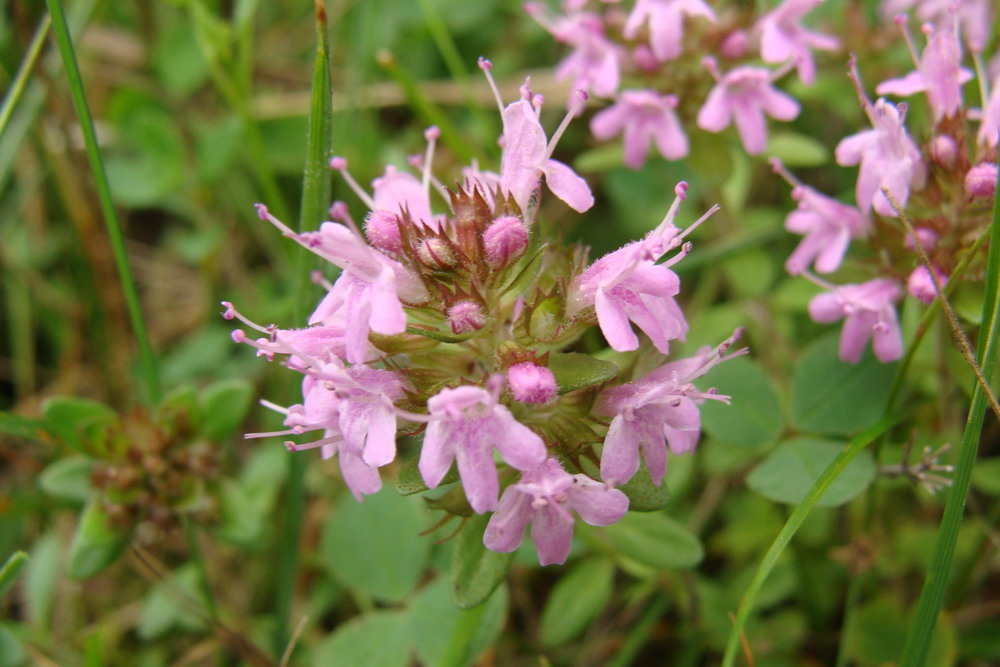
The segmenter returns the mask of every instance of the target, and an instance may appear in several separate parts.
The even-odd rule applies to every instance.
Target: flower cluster
[[[437,131],[431,127],[420,175],[388,168],[366,193],[351,176],[345,158],[330,161],[368,208],[363,229],[355,224],[346,205],[338,201],[318,231],[296,233],[258,204],[258,214],[291,239],[341,270],[333,284],[316,277],[327,291],[303,330],[257,325],[226,302],[224,316],[261,333],[255,339],[239,328],[232,337],[270,359],[280,356],[303,377],[301,403],[287,407],[265,403],[284,414],[285,430],[247,437],[291,436],[315,431],[315,439],[305,444],[285,443],[290,452],[319,447],[325,457],[338,456],[345,483],[358,500],[381,489],[380,469],[396,461],[399,434],[420,439],[416,469],[428,490],[448,483],[454,465],[466,504],[455,513],[493,513],[483,540],[490,549],[510,552],[521,543],[528,523],[542,564],[565,562],[570,548],[575,514],[594,526],[614,523],[626,513],[630,500],[620,487],[636,475],[641,450],[654,484],[663,483],[668,448],[675,454],[693,450],[700,432],[699,402],[730,399],[692,383],[718,362],[744,351],[728,352],[736,336],[687,360],[669,362],[638,379],[573,349],[583,332],[597,324],[613,350],[624,353],[644,347],[667,355],[671,341],[684,340],[688,326],[677,300],[681,282],[670,266],[692,250],[675,221],[687,187],[682,182],[663,221],[644,238],[587,265],[585,249],[541,242],[536,225],[541,182],[571,208],[583,212],[594,203],[587,183],[568,166],[551,158],[565,124],[581,110],[587,95],[578,95],[563,125],[548,139],[539,119],[543,100],[524,85],[519,99],[504,106],[490,73],[489,61],[479,63],[496,95],[503,125],[500,173],[488,173],[471,166],[453,191],[440,187],[430,171]],[[582,380],[571,371],[583,362],[602,369]],[[451,211],[434,213],[431,191],[439,191]]]
[[[836,146],[836,162],[843,166],[859,166],[854,207],[831,199],[800,183],[776,158],[771,165],[792,185],[792,196],[800,206],[785,220],[787,230],[805,236],[785,265],[791,275],[803,275],[826,290],[811,301],[809,313],[818,323],[845,319],[840,345],[840,358],[855,364],[870,338],[875,356],[884,363],[902,358],[903,344],[894,304],[906,293],[924,303],[933,302],[988,224],[997,175],[997,124],[1000,81],[1000,62],[991,84],[982,65],[982,42],[971,33],[966,41],[978,66],[985,110],[965,108],[961,87],[972,79],[972,73],[963,67],[958,14],[946,11],[939,26],[924,24],[927,45],[919,55],[908,30],[905,14],[894,18],[912,55],[915,69],[905,76],[884,81],[875,88],[877,94],[907,97],[923,94],[929,112],[928,127],[922,128],[923,142],[917,143],[906,129],[907,103],[894,104],[882,96],[873,103],[866,94],[854,59],[848,72],[871,127],[845,138]],[[809,272],[810,263],[818,273],[830,274],[839,268],[851,239],[865,238],[882,261],[873,269],[879,276],[862,283],[834,285]],[[913,232],[886,223],[903,213],[912,221]],[[976,277],[982,267],[964,267],[965,276]],[[918,254],[928,257],[930,266],[918,262]],[[977,137],[971,147],[965,137]]]
[[[987,66],[985,54],[996,5],[988,0],[948,3],[937,0],[884,0],[881,8],[885,21],[869,38],[900,29],[915,66],[909,74],[880,82],[874,103],[865,92],[852,57],[849,74],[871,127],[841,140],[834,154],[840,167],[858,167],[854,206],[831,198],[800,182],[774,157],[773,168],[790,183],[797,208],[786,217],[786,230],[804,237],[785,264],[789,274],[806,276],[824,289],[809,311],[819,323],[845,319],[840,358],[856,363],[868,339],[874,340],[875,356],[886,363],[900,358],[903,346],[894,305],[907,293],[925,303],[932,302],[984,228],[996,185],[998,129],[1000,118],[1000,57]],[[823,0],[786,0],[760,16],[734,7],[714,8],[702,0],[563,0],[561,14],[550,13],[540,1],[525,4],[526,12],[572,49],[556,74],[613,103],[592,116],[591,133],[601,141],[623,136],[625,166],[640,168],[653,145],[668,160],[682,160],[689,152],[688,130],[680,119],[692,119],[699,130],[719,133],[734,125],[744,150],[751,155],[765,154],[768,148],[767,118],[790,122],[799,115],[800,103],[774,84],[794,69],[802,86],[812,86],[817,78],[816,52],[838,53],[841,41],[804,24]],[[865,239],[879,259],[871,281],[837,286],[814,275],[837,272],[852,240]],[[926,99],[928,125],[914,137],[906,128],[907,105],[889,98],[920,96]],[[908,32],[905,11],[913,11],[922,22],[926,45],[920,50]],[[964,105],[963,86],[978,77],[981,109]],[[897,205],[915,221],[916,241],[890,219],[898,217]],[[931,267],[918,262],[917,242],[930,255]],[[977,75],[963,64],[963,46],[970,54]],[[971,266],[964,274],[975,279],[978,267]]]

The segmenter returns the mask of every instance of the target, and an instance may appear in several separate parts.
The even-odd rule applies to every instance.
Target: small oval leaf
[[[778,502],[797,504],[803,500],[821,474],[844,448],[846,443],[806,437],[795,437],[784,441],[766,458],[751,471],[747,478],[747,485],[757,493]],[[841,472],[817,502],[817,506],[833,506],[845,503],[863,491],[875,477],[875,465],[869,452],[862,450]]]
[[[602,556],[585,560],[577,565],[558,581],[549,596],[542,615],[540,636],[542,643],[547,646],[554,646],[572,639],[582,633],[607,604],[612,591],[614,564]]]
[[[637,513],[629,512],[619,522],[604,529],[611,542],[621,554],[639,563],[658,570],[689,569],[698,564],[704,556],[704,550],[698,538],[680,523],[662,513]]]
[[[472,518],[467,522],[457,540],[452,555],[451,570],[450,574],[454,601],[461,609],[469,609],[486,601],[506,576],[514,557],[514,553],[498,553],[487,549],[483,543],[483,536],[489,517],[484,515]]]
[[[564,394],[574,390],[613,380],[618,374],[618,367],[611,362],[598,359],[586,354],[578,353],[551,353],[548,360],[548,367],[555,377],[559,390],[559,394]]]
[[[115,561],[129,544],[130,531],[112,526],[99,498],[94,495],[82,512],[77,529],[70,546],[67,564],[67,573],[71,578],[79,580],[87,579],[97,575]]]

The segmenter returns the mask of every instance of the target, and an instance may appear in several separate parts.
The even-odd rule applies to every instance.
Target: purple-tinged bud
[[[951,137],[944,135],[937,135],[931,142],[929,148],[932,159],[939,164],[947,168],[953,167],[957,158],[958,151],[956,143]]]
[[[425,130],[424,135],[426,141],[434,141],[440,138],[441,134],[440,129],[436,126],[431,126]]]
[[[477,62],[480,69],[484,71],[488,71],[492,69],[492,65],[491,61],[480,55]]]
[[[682,200],[686,199],[686,195],[688,188],[688,184],[684,181],[679,181],[675,187],[675,195],[678,199]]]
[[[644,72],[652,72],[656,71],[660,68],[661,64],[656,58],[651,49],[648,45],[643,44],[636,47],[632,53],[632,61],[637,69]]]
[[[742,59],[748,53],[749,47],[749,37],[745,30],[735,30],[726,36],[719,48],[720,54],[725,58],[732,60]]]
[[[335,156],[330,159],[329,165],[331,169],[338,171],[343,171],[347,169],[348,165],[347,159],[341,156]]]
[[[241,329],[236,329],[231,332],[231,338],[234,342],[239,343],[244,342],[247,338],[246,333]]]
[[[458,259],[448,242],[440,238],[431,237],[423,240],[418,247],[417,254],[422,263],[432,269],[447,269],[455,267],[458,263]]]
[[[528,244],[528,231],[521,219],[515,216],[504,216],[494,220],[487,228],[483,234],[483,244],[487,262],[494,268],[501,269],[510,265],[522,256]]]
[[[386,252],[399,253],[402,249],[402,244],[397,216],[385,210],[375,210],[369,214],[365,226],[365,233],[371,245]]]
[[[972,167],[965,176],[965,188],[967,193],[973,198],[993,198],[995,194],[998,171],[997,163],[983,162]]]
[[[907,282],[907,290],[909,294],[926,304],[930,304],[935,298],[937,294],[932,278],[925,266],[921,265],[916,268],[910,275]],[[938,282],[942,288],[947,284],[947,278],[935,267],[934,272],[936,275]]]
[[[511,393],[516,400],[523,403],[542,404],[550,402],[555,399],[557,392],[557,385],[553,373],[548,368],[529,362],[523,362],[510,367],[507,372],[507,380]]]
[[[472,301],[464,300],[456,303],[448,310],[449,323],[452,331],[456,334],[465,334],[482,328],[486,322],[486,317],[479,304]]]

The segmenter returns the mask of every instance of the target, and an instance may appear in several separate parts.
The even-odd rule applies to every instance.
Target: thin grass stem
[[[18,103],[23,95],[29,76],[40,55],[51,25],[51,16],[47,13],[38,26],[30,43],[23,59],[0,108],[0,135],[3,134]]]
[[[139,348],[142,372],[145,382],[148,401],[152,404],[158,403],[162,392],[158,369],[141,309],[137,289],[126,254],[124,238],[114,205],[82,79],[61,0],[46,0],[52,20],[52,27],[68,80],[72,99],[78,117],[102,212],[107,228],[131,323]]]
[[[982,321],[977,348],[977,354],[982,375],[977,380],[968,417],[956,460],[954,476],[937,536],[930,566],[924,582],[913,622],[909,629],[900,662],[901,667],[915,667],[924,664],[943,601],[953,558],[959,529],[963,516],[988,401],[987,394],[997,355],[997,344],[1000,337],[1000,288],[1000,197],[995,197],[990,236],[991,240],[987,262]]]

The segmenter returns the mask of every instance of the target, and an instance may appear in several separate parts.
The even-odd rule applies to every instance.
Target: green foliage
[[[454,602],[460,609],[471,609],[485,602],[505,578],[513,560],[514,554],[499,553],[486,549],[482,541],[482,535],[488,521],[487,516],[476,516],[466,522],[456,541],[452,554],[450,570],[450,577]]]
[[[350,667],[356,665],[370,665],[374,667],[406,667],[410,660],[410,643],[396,639],[406,636],[407,625],[407,614],[403,611],[372,611],[357,617],[339,628],[317,646],[312,663],[318,667]]]
[[[92,497],[82,512],[77,529],[69,548],[66,565],[66,572],[73,579],[81,580],[93,577],[100,573],[113,563],[128,546],[129,532],[113,524],[97,497]]]
[[[751,471],[747,478],[747,485],[759,494],[776,501],[794,505],[800,503],[825,469],[845,447],[846,443],[803,437],[795,437],[784,441],[766,458]],[[876,476],[875,464],[868,452],[862,452],[848,464],[817,502],[817,506],[835,506],[847,502],[866,489]]]
[[[324,564],[342,584],[380,600],[394,601],[406,597],[415,587],[424,571],[429,554],[430,542],[420,535],[424,528],[423,520],[415,502],[388,490],[384,490],[360,503],[344,498],[325,524],[321,550]],[[363,534],[365,539],[356,539]]]
[[[601,557],[594,557],[581,561],[563,576],[553,589],[542,612],[540,637],[543,644],[549,646],[556,645],[573,639],[582,633],[607,604],[613,589],[614,566],[611,561]]]
[[[618,375],[618,369],[613,363],[597,359],[589,355],[574,353],[554,353],[549,356],[549,368],[555,377],[560,393],[567,393],[574,390],[598,384],[612,380]]]
[[[738,358],[714,368],[703,382],[717,388],[720,394],[733,396],[732,405],[728,406],[709,400],[702,408],[702,424],[705,431],[723,442],[740,447],[752,447],[773,442],[781,433],[783,420],[780,406],[767,377],[753,361],[743,358]]]
[[[704,549],[698,538],[680,523],[661,512],[654,513],[629,513],[619,522],[601,529],[618,554],[629,560],[654,570],[665,570],[688,569],[695,567],[704,557]]]

